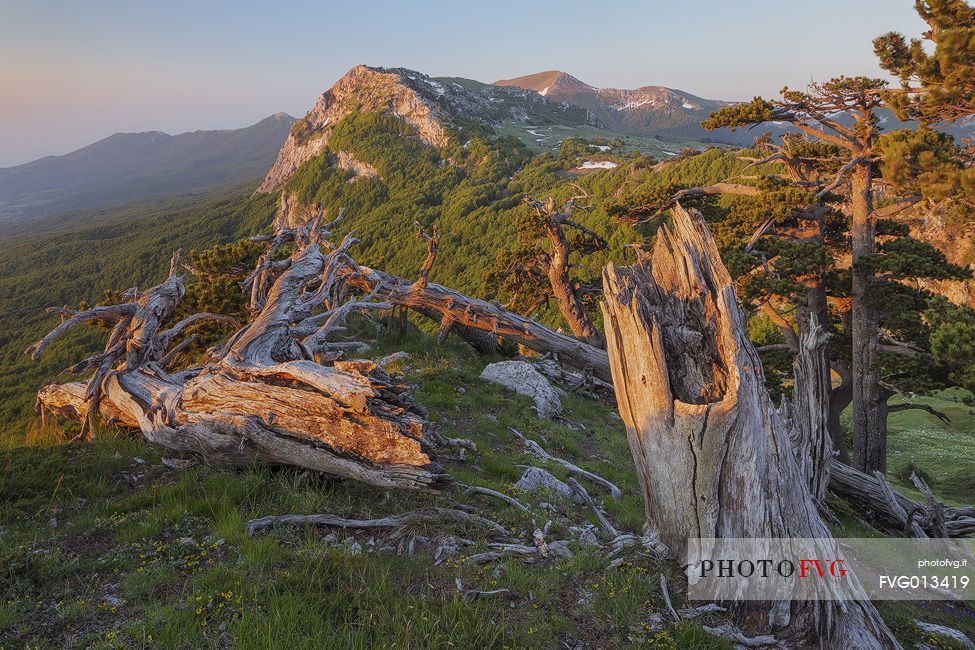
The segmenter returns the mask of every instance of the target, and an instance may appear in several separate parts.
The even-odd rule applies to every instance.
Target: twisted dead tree
[[[167,279],[132,302],[67,314],[71,316],[27,351],[37,359],[49,343],[83,321],[99,320],[114,323],[105,351],[69,368],[73,373],[97,368],[89,381],[45,385],[37,396],[39,410],[84,421],[89,436],[94,417],[137,429],[150,441],[176,451],[198,453],[214,464],[229,465],[259,462],[295,465],[390,488],[436,489],[449,478],[434,461],[423,409],[373,361],[338,361],[349,345],[327,341],[351,310],[390,307],[368,299],[344,301],[337,272],[354,240],[349,235],[337,248],[326,242],[327,230],[319,226],[319,217],[302,228],[280,230],[267,240],[269,248],[248,281],[255,316],[220,349],[211,351],[207,364],[170,373],[165,367],[173,339],[190,323],[213,315],[194,315],[168,329],[161,329],[185,292],[175,256]],[[294,244],[294,253],[277,261],[273,255],[286,243]]]
[[[533,320],[489,302],[467,296],[445,286],[428,282],[420,284],[385,272],[356,264],[351,257],[346,256],[343,274],[348,285],[368,294],[374,293],[375,299],[394,305],[408,307],[441,323],[441,332],[447,327],[454,331],[478,331],[513,341],[537,352],[554,354],[560,362],[585,373],[590,373],[602,381],[609,381],[611,376],[605,351],[576,338],[559,333]]]
[[[676,205],[672,227],[664,227],[658,235],[652,256],[642,253],[633,268],[619,268],[611,263],[604,271],[604,320],[618,406],[626,427],[646,505],[647,518],[671,553],[683,561],[688,538],[830,538],[795,460],[788,427],[776,416],[765,387],[760,358],[747,337],[744,316],[738,306],[732,281],[700,214],[692,214]],[[773,633],[788,646],[888,648],[899,646],[872,604],[862,601],[730,602],[736,620],[762,634]]]
[[[523,202],[530,209],[519,214],[517,220],[517,246],[499,251],[496,259],[486,276],[486,282],[511,299],[509,306],[523,313],[531,314],[548,304],[553,299],[573,335],[598,347],[604,346],[602,335],[594,324],[589,311],[599,290],[598,286],[575,277],[570,257],[589,254],[607,246],[602,237],[573,218],[574,213],[591,209],[581,202],[589,196],[582,188],[576,186],[580,194],[568,198],[560,207],[553,196],[543,200],[527,196]]]
[[[495,354],[499,351],[498,337],[490,332],[470,327],[458,322],[448,314],[443,314],[434,310],[418,306],[411,307],[426,317],[438,322],[439,326],[438,343],[442,343],[447,337],[452,332],[469,344],[473,349],[482,354]],[[419,271],[417,280],[412,284],[416,289],[421,291],[427,287],[429,275],[435,263],[440,244],[440,233],[435,225],[431,234],[426,233],[418,222],[413,222],[417,229],[417,238],[427,244],[427,255]],[[373,290],[382,287],[378,285]]]

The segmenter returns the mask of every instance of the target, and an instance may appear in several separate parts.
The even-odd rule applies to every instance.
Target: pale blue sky
[[[871,38],[892,28],[914,36],[923,28],[910,0],[713,0],[495,1],[491,2],[416,0],[407,3],[360,0],[306,2],[98,1],[0,0],[0,167],[47,155],[65,153],[118,131],[160,130],[175,134],[186,130],[243,127],[279,110],[301,117],[324,90],[355,64],[410,67],[432,75],[457,75],[487,81],[561,68],[594,86],[631,87],[653,84],[675,87],[706,98],[744,99],[840,74],[880,75],[870,45]]]

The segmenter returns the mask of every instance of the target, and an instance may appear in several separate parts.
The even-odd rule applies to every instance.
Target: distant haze
[[[914,36],[923,29],[910,0],[819,0],[815,4],[769,0],[730,2],[726,0],[631,0],[601,3],[577,0],[473,3],[420,0],[409,2],[191,2],[146,3],[111,0],[96,3],[0,0],[0,167],[18,164],[46,155],[66,153],[118,131],[160,130],[173,134],[192,130],[242,127],[280,110],[302,116],[325,89],[354,64],[405,66],[434,75],[453,75],[489,81],[553,69],[563,70],[594,86],[628,88],[651,84],[679,88],[704,98],[740,100],[840,74],[880,76],[870,41],[891,28]]]

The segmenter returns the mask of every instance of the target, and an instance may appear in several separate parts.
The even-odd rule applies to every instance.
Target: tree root
[[[573,477],[568,477],[568,484],[588,507],[592,510],[603,529],[611,539],[616,539],[620,537],[620,533],[607,518],[602,511],[582,485]]]
[[[594,473],[583,469],[566,460],[551,455],[535,442],[527,438],[516,429],[509,426],[509,430],[517,436],[528,450],[530,454],[541,460],[554,462],[563,466],[570,472],[583,477],[606,488],[614,498],[618,498],[622,495],[622,491],[614,484],[610,481]]]
[[[431,507],[374,519],[349,519],[325,513],[321,514],[303,515],[290,514],[286,515],[269,516],[252,520],[246,523],[247,536],[252,536],[257,531],[268,527],[280,525],[309,525],[356,529],[395,528],[429,522],[442,521],[464,524],[486,529],[493,537],[510,537],[510,533],[501,525],[483,517],[450,508]]]
[[[491,489],[479,486],[467,486],[464,491],[465,494],[479,494],[492,497],[501,500],[518,509],[525,512],[531,511],[527,505],[515,498]]]

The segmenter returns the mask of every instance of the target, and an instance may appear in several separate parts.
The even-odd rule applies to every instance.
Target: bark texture
[[[828,338],[815,316],[810,315],[809,322],[800,337],[799,350],[794,363],[794,385],[792,397],[785,399],[778,412],[782,426],[789,429],[796,462],[812,497],[817,504],[823,504],[829,482],[831,464],[834,456],[832,441],[828,429],[828,422],[830,398],[830,365],[825,351]]]
[[[387,304],[341,300],[336,291],[338,262],[353,239],[324,255],[324,234],[316,219],[304,228],[280,231],[269,243],[273,249],[287,241],[295,244],[295,253],[283,260],[273,260],[271,253],[263,258],[251,278],[252,305],[260,306],[251,322],[236,332],[222,349],[212,351],[207,365],[171,373],[164,368],[171,341],[185,325],[161,329],[185,291],[174,260],[169,277],[134,302],[76,313],[27,351],[37,357],[49,342],[77,323],[96,318],[117,322],[104,352],[74,367],[75,371],[98,367],[91,381],[45,385],[38,393],[38,408],[44,413],[53,413],[90,422],[97,414],[111,422],[140,429],[147,439],[176,451],[197,453],[216,464],[281,463],[295,465],[390,488],[435,489],[449,478],[434,461],[423,409],[375,363],[363,360],[337,361],[348,345],[331,343],[327,339],[350,311]]]
[[[854,445],[853,461],[855,468],[868,473],[886,471],[887,411],[886,399],[877,374],[877,354],[879,343],[879,315],[869,302],[869,290],[872,283],[872,272],[861,262],[875,252],[875,232],[876,216],[872,207],[872,171],[870,162],[861,162],[854,169],[851,185],[851,207],[852,211],[851,234],[853,249],[853,267],[852,350],[853,366],[852,370],[853,436]]]
[[[558,333],[529,318],[504,309],[498,305],[464,295],[450,288],[433,283],[418,284],[381,271],[358,265],[350,258],[346,257],[345,272],[348,284],[366,293],[374,293],[375,299],[396,305],[409,307],[422,314],[439,319],[443,329],[445,322],[449,327],[480,331],[515,342],[537,352],[554,354],[560,362],[583,372],[591,373],[601,380],[608,381],[612,379],[605,351],[578,339]]]
[[[731,280],[701,217],[676,206],[672,225],[659,231],[652,256],[643,254],[634,266],[625,270],[610,264],[604,271],[604,312],[608,352],[620,414],[624,421],[644,496],[649,523],[656,528],[662,541],[678,559],[685,559],[688,537],[829,537],[795,459],[789,431],[769,401],[758,354],[746,336],[744,317],[737,304]],[[789,646],[880,648],[898,645],[870,602],[733,603],[737,621],[760,633],[773,633]]]

